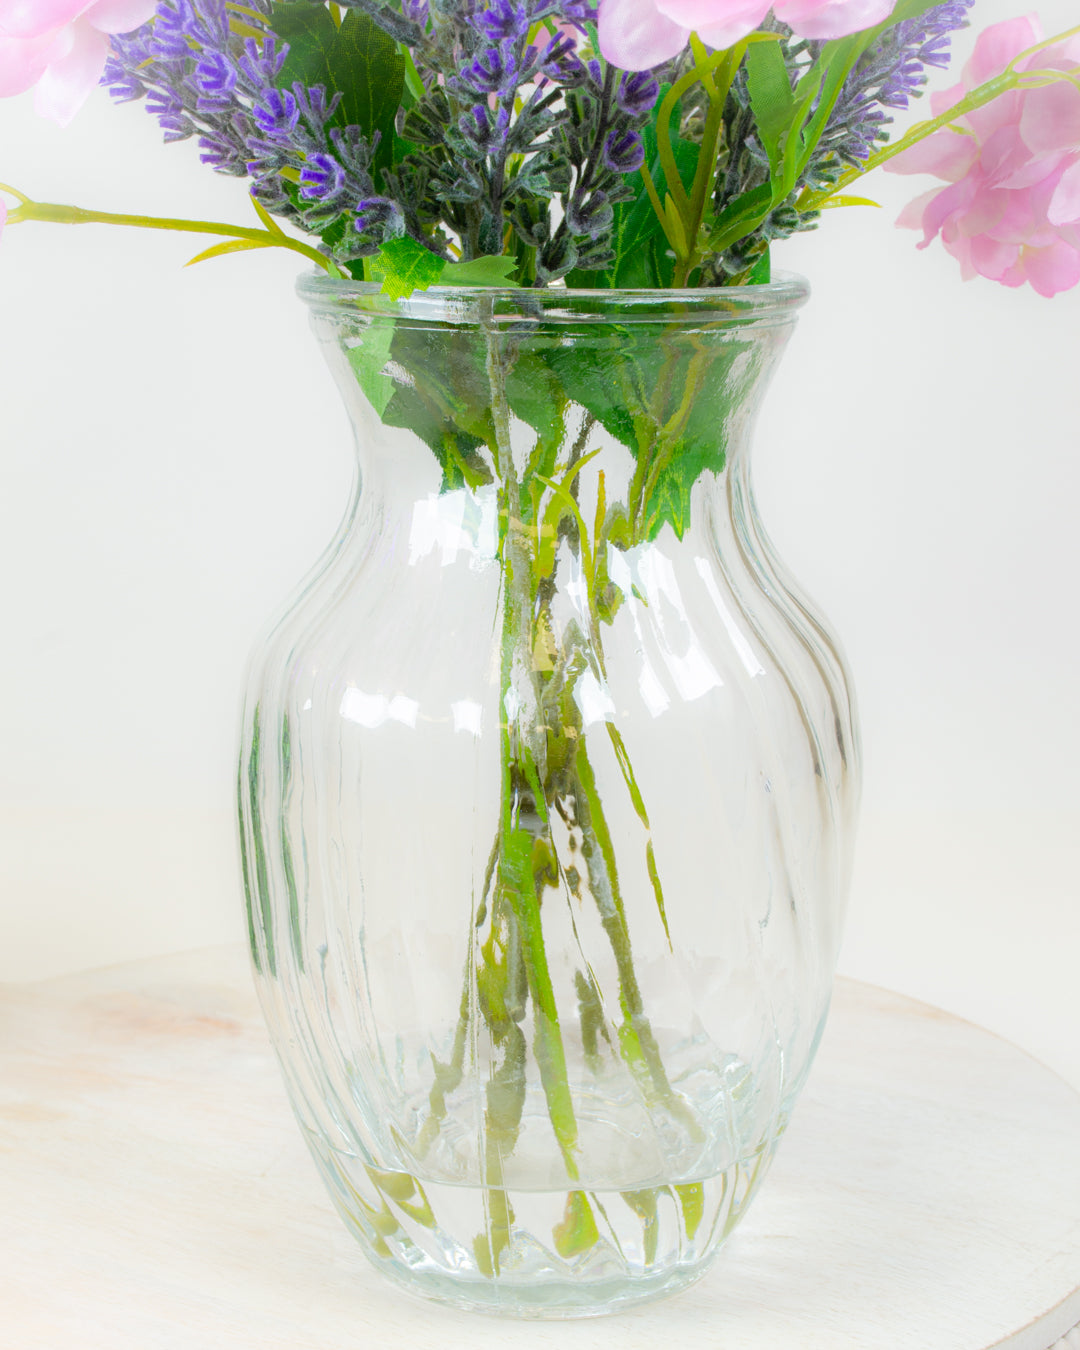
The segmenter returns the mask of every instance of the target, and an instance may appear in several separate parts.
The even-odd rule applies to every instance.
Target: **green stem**
[[[513,718],[504,706],[501,719],[502,807],[496,888],[515,912],[523,940],[522,951],[534,1013],[534,1047],[552,1125],[570,1178],[577,1178],[577,1130],[556,1001],[545,947],[539,899],[549,880],[554,854],[550,841],[538,748],[530,745],[522,723],[527,724],[530,710]],[[502,544],[504,588],[504,621],[500,689],[504,695],[514,688],[517,662],[532,664],[533,567],[526,530],[512,528],[520,513],[521,499],[510,438],[510,413],[496,331],[488,332],[487,364],[505,527]],[[542,830],[531,828],[521,822],[522,778],[529,785]]]
[[[728,92],[746,49],[745,41],[720,55],[719,62],[709,57],[694,33],[691,40],[697,64],[695,71],[705,88],[709,102],[695,176],[684,221],[687,250],[685,257],[677,258],[672,285],[677,289],[685,286],[689,276],[700,260],[698,241],[715,175],[723,129],[723,115]],[[719,84],[715,83],[711,71],[715,67],[720,77]]]
[[[63,204],[35,202],[6,184],[0,184],[0,191],[8,192],[20,199],[20,205],[7,217],[10,225],[29,221],[74,225],[98,223],[119,226],[214,235],[248,241],[267,247],[281,247],[299,253],[325,270],[329,270],[329,260],[313,248],[278,231],[236,226],[221,222],[192,220],[95,211]]]

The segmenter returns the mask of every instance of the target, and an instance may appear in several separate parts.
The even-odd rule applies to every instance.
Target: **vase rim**
[[[343,309],[360,310],[362,314],[464,325],[541,320],[546,323],[638,322],[751,324],[768,326],[791,322],[810,294],[809,282],[799,274],[779,271],[770,282],[758,285],[684,289],[604,289],[438,286],[414,291],[408,298],[394,299],[383,292],[379,283],[332,277],[316,270],[298,278],[297,292],[313,311],[340,313]]]

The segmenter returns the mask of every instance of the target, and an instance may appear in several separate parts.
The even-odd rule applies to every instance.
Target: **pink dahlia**
[[[900,226],[923,229],[922,248],[939,234],[947,250],[959,260],[965,280],[979,274],[1015,288],[1027,282],[1041,295],[1051,296],[1080,282],[1080,86],[1064,78],[1035,88],[1011,91],[955,121],[959,131],[941,129],[885,165],[898,173],[930,173],[948,183],[913,200],[897,220]],[[932,96],[933,113],[940,116],[974,88],[1001,73],[1020,53],[1043,39],[1037,20],[1026,17],[1002,22],[983,31],[956,87]],[[1080,39],[1071,39],[1018,61],[1016,70],[1080,70]]]
[[[708,47],[719,50],[730,46],[758,28],[770,9],[800,37],[831,39],[857,32],[882,22],[891,13],[895,0],[778,0],[774,5],[768,0],[599,0],[598,30],[601,53],[613,64],[630,71],[649,70],[681,53],[694,31]]]
[[[35,86],[37,111],[66,126],[100,79],[108,55],[110,34],[129,32],[147,21],[155,12],[156,0],[0,0],[0,97],[12,96]]]

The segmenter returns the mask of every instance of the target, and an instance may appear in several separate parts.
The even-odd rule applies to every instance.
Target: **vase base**
[[[555,1278],[547,1283],[530,1280],[525,1284],[510,1279],[466,1280],[440,1272],[417,1272],[387,1261],[372,1261],[378,1270],[410,1295],[466,1311],[494,1316],[532,1320],[577,1320],[611,1315],[676,1294],[697,1282],[711,1265],[714,1254],[694,1265],[663,1270],[654,1274],[586,1282]]]
[[[453,1186],[405,1173],[381,1170],[326,1146],[311,1135],[308,1140],[337,1209],[375,1267],[412,1294],[469,1311],[531,1319],[570,1319],[603,1316],[679,1292],[699,1279],[744,1212],[766,1170],[773,1150],[766,1144],[753,1156],[703,1180],[647,1186],[641,1189],[532,1191]]]

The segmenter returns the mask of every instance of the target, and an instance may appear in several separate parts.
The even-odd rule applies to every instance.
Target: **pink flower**
[[[1027,283],[1047,297],[1080,283],[1080,87],[1064,79],[1036,88],[1011,91],[955,121],[962,131],[939,130],[884,166],[898,173],[931,173],[948,183],[912,201],[897,220],[901,226],[923,229],[922,248],[940,233],[945,248],[959,260],[965,280],[978,274],[1014,287]],[[931,97],[934,116],[944,113],[978,85],[1001,73],[1013,58],[1043,38],[1036,19],[1024,17],[996,24],[982,33],[956,87]],[[1018,61],[1017,70],[1080,70],[1080,39],[1071,39]]]
[[[156,9],[156,0],[0,0],[0,98],[18,94],[36,85],[36,107],[38,112],[66,126],[102,76],[109,49],[108,35],[132,31],[148,20]]]
[[[797,35],[807,38],[836,38],[860,31],[883,21],[891,13],[895,0],[779,0],[774,4],[767,0],[599,0],[598,30],[601,53],[613,64],[630,71],[647,70],[676,56],[686,45],[692,31],[708,46],[719,50],[730,46],[758,28],[771,8],[776,18],[789,25]]]

